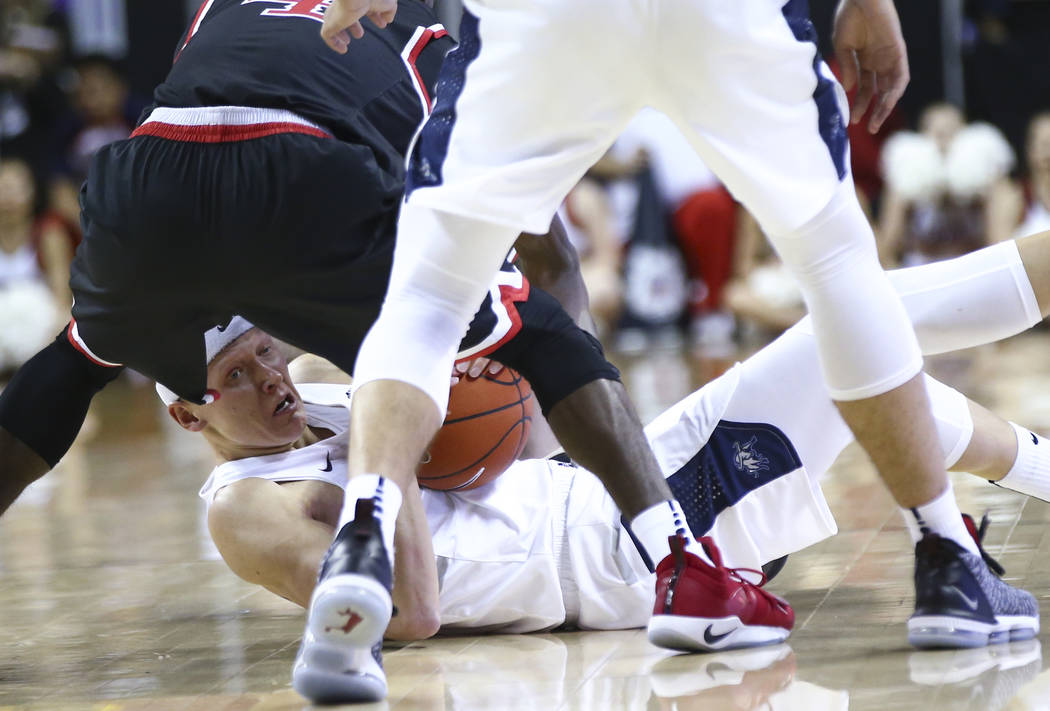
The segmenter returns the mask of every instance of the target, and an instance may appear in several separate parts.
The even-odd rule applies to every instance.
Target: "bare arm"
[[[395,531],[395,551],[394,574],[392,597],[399,613],[391,619],[385,636],[390,639],[403,640],[425,639],[436,634],[440,625],[439,588],[437,568],[432,545],[431,533],[425,517],[421,496],[416,482],[412,481],[407,489],[403,491],[403,503],[398,515]]]
[[[327,383],[343,385],[349,385],[352,379],[350,375],[346,373],[324,358],[313,354],[303,353],[290,362],[288,367],[291,378],[294,383]]]
[[[396,521],[394,575],[392,596],[399,613],[392,618],[385,636],[390,639],[405,640],[425,639],[436,633],[440,623],[438,597],[439,587],[430,531],[425,516],[420,492],[414,480],[403,493],[403,502]],[[289,364],[289,372],[294,382],[349,384],[352,378],[323,357],[305,353]],[[319,554],[314,558],[311,591],[319,562],[334,533],[333,526],[329,526],[330,531]],[[332,522],[339,518],[336,510]]]
[[[364,36],[364,30],[360,22],[363,17],[368,16],[379,28],[383,28],[394,19],[397,7],[396,0],[334,0],[325,13],[321,35],[330,48],[342,54],[346,52],[351,38],[360,39]]]
[[[589,310],[589,299],[580,269],[579,256],[570,242],[559,217],[555,216],[548,235],[521,234],[515,245],[523,271],[530,282],[554,296],[573,320],[593,336],[597,330]],[[522,459],[547,457],[559,449],[561,445],[545,419],[537,414],[534,418],[527,443],[521,454]]]
[[[308,606],[316,581],[320,563],[332,540],[342,498],[342,491],[334,485],[323,482],[303,481],[279,484],[258,478],[248,478],[225,487],[217,494],[208,514],[209,531],[222,557],[235,574],[303,607]],[[395,533],[395,558],[393,600],[399,612],[391,621],[386,634],[387,638],[403,640],[423,639],[436,633],[439,625],[438,586],[436,565],[418,488],[413,483],[411,492],[406,490]]]
[[[235,574],[303,607],[307,606],[317,579],[319,565],[332,540],[342,493],[337,486],[321,482],[294,482],[280,484],[259,478],[247,478],[220,489],[208,513],[209,531],[222,557]],[[331,501],[328,515],[314,519],[305,501]]]
[[[556,215],[549,231],[546,235],[521,234],[515,245],[523,271],[530,282],[552,295],[559,301],[570,317],[588,331],[594,334],[594,326],[589,313],[589,302],[586,288],[581,277],[579,258],[566,233],[560,219]]]
[[[868,124],[869,133],[876,133],[890,113],[903,93],[910,79],[906,50],[896,9],[892,0],[840,0],[834,19],[833,38],[834,50],[842,72],[843,84],[846,90],[858,87],[851,113],[851,123],[858,123],[874,99],[875,107]]]

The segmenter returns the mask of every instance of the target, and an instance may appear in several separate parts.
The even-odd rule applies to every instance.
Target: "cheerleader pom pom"
[[[1015,155],[1009,143],[998,129],[988,123],[974,123],[960,130],[951,143],[946,160],[946,169],[949,192],[958,199],[967,200],[981,196],[998,180],[1007,175],[1015,164]]]
[[[52,295],[46,286],[36,281],[25,280],[12,282],[0,287],[0,369],[7,370],[17,368],[54,338],[58,313]]]
[[[888,139],[882,149],[881,160],[882,176],[893,192],[909,202],[929,202],[934,200],[945,190],[946,186],[943,158],[936,144],[932,139],[914,132],[898,132]]]

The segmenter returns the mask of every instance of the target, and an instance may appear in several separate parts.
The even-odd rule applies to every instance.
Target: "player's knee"
[[[54,467],[70,447],[81,427],[92,397],[124,369],[120,367],[106,367],[92,362],[72,346],[63,331],[56,339],[20,367],[0,396],[0,426],[47,463],[49,467]]]
[[[840,191],[820,213],[806,224],[791,232],[771,236],[771,240],[785,264],[801,283],[802,287],[836,279],[842,275],[863,270],[880,270],[874,235],[869,222],[851,192]]]

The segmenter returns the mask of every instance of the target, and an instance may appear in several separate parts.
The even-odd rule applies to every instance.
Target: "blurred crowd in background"
[[[857,190],[873,224],[885,267],[907,266],[958,255],[1013,236],[1050,229],[1050,29],[1050,0],[932,0],[899,4],[912,67],[913,83],[882,133],[872,137],[860,126],[851,127],[852,165]],[[0,6],[0,380],[57,333],[69,317],[68,268],[80,236],[77,194],[92,155],[103,144],[127,137],[171,63],[176,45],[200,0],[4,0]],[[803,312],[800,294],[769,251],[757,225],[699,158],[669,118],[646,109],[567,197],[559,213],[579,253],[602,338],[612,349],[628,353],[659,347],[689,347],[713,356],[731,355],[743,340],[762,341],[794,322]],[[825,53],[828,49],[834,0],[812,0],[811,9]],[[459,6],[438,0],[438,12],[453,31]]]

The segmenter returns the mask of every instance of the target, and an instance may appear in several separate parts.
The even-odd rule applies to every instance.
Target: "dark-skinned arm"
[[[554,296],[573,320],[592,335],[596,333],[595,325],[589,313],[589,300],[580,269],[579,256],[570,242],[560,218],[556,215],[547,234],[541,235],[522,233],[515,244],[521,269],[531,283]]]

